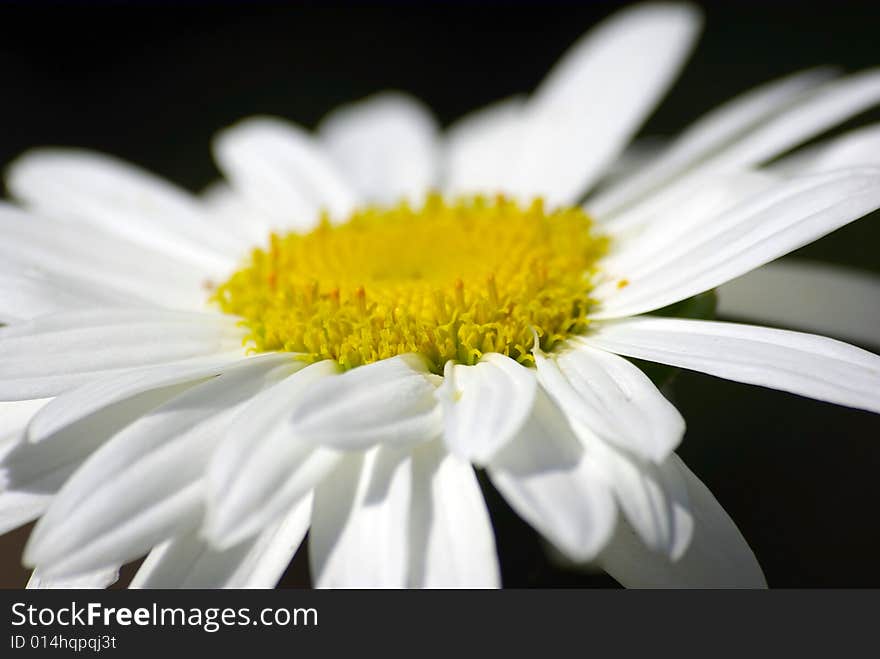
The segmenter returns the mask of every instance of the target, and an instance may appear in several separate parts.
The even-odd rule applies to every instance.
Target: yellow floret
[[[418,209],[403,203],[391,208],[369,207],[354,213],[346,222],[334,226],[325,217],[317,228],[306,234],[271,235],[269,249],[254,249],[248,263],[217,288],[213,298],[223,311],[241,316],[249,332],[247,339],[256,351],[291,351],[310,361],[333,359],[347,369],[410,351],[423,354],[439,374],[447,360],[473,365],[485,352],[498,352],[530,365],[534,327],[544,351],[550,351],[558,341],[586,329],[597,260],[607,251],[608,239],[593,233],[591,219],[578,207],[546,212],[540,199],[526,208],[507,198],[469,198],[448,202],[435,193]]]

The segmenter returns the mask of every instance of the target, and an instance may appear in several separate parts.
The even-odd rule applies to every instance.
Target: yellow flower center
[[[343,224],[333,225],[325,218],[310,233],[271,234],[269,249],[254,249],[247,264],[216,289],[213,299],[224,312],[240,315],[249,331],[247,339],[256,351],[290,351],[309,361],[333,359],[346,369],[409,352],[421,353],[439,374],[448,360],[473,365],[484,352],[498,352],[532,365],[533,328],[539,337],[542,350],[549,351],[561,340],[587,328],[596,262],[607,251],[608,239],[594,233],[591,220],[579,207],[546,211],[540,199],[526,208],[506,198],[467,198],[449,202],[432,194],[420,209],[403,203],[391,208],[370,207],[357,211]]]

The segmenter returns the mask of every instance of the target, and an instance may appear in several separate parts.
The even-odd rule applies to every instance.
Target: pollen
[[[345,370],[411,351],[423,355],[436,373],[442,373],[446,361],[474,365],[485,352],[500,352],[526,365],[534,365],[531,352],[536,335],[543,351],[549,351],[567,336],[585,331],[594,301],[590,296],[597,273],[597,262],[608,250],[608,239],[596,232],[589,216],[580,207],[546,210],[540,198],[526,206],[504,197],[468,197],[448,201],[433,193],[420,206],[367,207],[353,213],[344,223],[332,224],[325,216],[311,233],[271,234],[268,248],[255,248],[244,266],[216,288],[211,298],[224,312],[240,316],[247,331],[246,341],[254,352],[288,351],[309,362],[332,358]]]

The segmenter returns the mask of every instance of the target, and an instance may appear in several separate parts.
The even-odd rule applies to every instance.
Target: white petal
[[[308,528],[312,502],[308,495],[301,500],[283,520],[272,525],[259,535],[223,551],[214,548],[195,531],[176,537],[150,552],[130,584],[130,588],[212,588],[273,588],[281,577],[303,539]]]
[[[0,492],[0,535],[8,532],[32,521],[40,516],[50,503],[55,490],[51,493],[22,491],[6,491]],[[61,485],[59,482],[55,489]]]
[[[412,484],[411,466],[407,451],[385,447],[377,447],[365,453],[348,455],[332,474],[315,490],[309,542],[309,552],[313,582],[317,588],[390,588],[406,586],[409,562],[409,514]]]
[[[42,399],[24,401],[0,402],[0,535],[25,524],[38,517],[48,505],[54,490],[49,492],[25,489],[20,491],[10,486],[8,470],[5,464],[9,456],[22,442],[27,424],[32,416],[52,399]]]
[[[514,190],[526,197],[542,195],[552,204],[573,203],[584,193],[622,149],[653,109],[679,72],[701,26],[701,19],[696,9],[686,5],[645,4],[616,13],[586,35],[567,52],[535,92],[528,106],[528,126],[520,152],[519,166],[514,176]]]
[[[335,161],[365,200],[383,204],[392,204],[404,199],[418,203],[429,188],[435,185],[437,172],[436,143],[438,128],[429,110],[415,98],[401,93],[383,92],[361,101],[337,108],[323,119],[318,128],[319,133]]]
[[[164,365],[142,368],[117,375],[100,378],[58,396],[35,416],[28,428],[27,437],[30,442],[39,442],[64,428],[103,408],[144,392],[187,382],[193,382],[214,376],[239,364],[246,364],[248,360],[242,358],[240,354],[232,354],[201,358]]]
[[[290,372],[289,356],[268,355],[252,359],[248,366],[229,371],[209,381],[191,388],[129,425],[92,455],[63,487],[35,528],[25,550],[25,562],[39,565],[47,576],[74,574],[132,560],[169,537],[195,527],[202,518],[204,490],[202,476],[219,434],[241,403]]]
[[[17,439],[23,434],[24,430],[34,415],[53,399],[50,398],[4,402],[0,402],[0,446],[5,446],[4,441],[8,439]],[[0,456],[5,451],[0,447]]]
[[[686,552],[676,561],[662,554],[651,551],[643,544],[628,525],[621,519],[613,539],[599,557],[598,563],[624,586],[638,588],[765,588],[766,584],[763,574],[751,550],[734,523],[706,487],[674,454],[671,465],[678,470],[687,487],[688,506],[695,520],[694,534]]]
[[[726,164],[736,163],[740,165],[763,162],[873,106],[880,102],[880,69],[873,69],[827,83],[758,129],[746,139],[738,140],[722,158]]]
[[[264,244],[271,232],[271,218],[248,202],[246,198],[239,194],[225,181],[220,180],[213,183],[203,190],[200,197],[207,213],[215,224],[218,230],[233,234],[237,240],[243,240],[248,245],[254,246]]]
[[[782,183],[739,204],[695,228],[675,246],[671,246],[654,259],[624,273],[608,273],[616,278],[625,278],[630,283],[621,289],[614,280],[598,286],[593,295],[602,302],[599,310],[590,313],[593,319],[619,318],[657,309],[710,289],[813,241],[850,222],[880,207],[880,169],[861,168],[800,177]]]
[[[9,443],[0,460],[0,533],[37,518],[47,508],[53,497],[88,456],[124,427],[186,389],[186,384],[147,391],[97,410],[42,438],[39,443],[28,442],[22,429],[20,436]]]
[[[303,394],[323,379],[338,372],[333,361],[323,361],[306,367],[258,395],[242,409],[225,432],[208,469],[209,500],[206,534],[216,547],[224,549],[256,534],[283,515],[299,500],[306,496],[339,461],[343,454],[328,449],[318,448],[295,434],[289,420],[291,407]]]
[[[525,126],[522,114],[524,100],[520,97],[512,97],[495,103],[464,116],[452,124],[446,132],[443,147],[443,189],[448,195],[511,193],[511,177],[513,165]]]
[[[132,368],[172,362],[189,358],[226,352],[241,345],[242,330],[236,327],[234,317],[217,314],[124,309],[120,310],[96,310],[51,314],[28,322],[0,328],[0,399],[24,399],[51,396],[111,373]]]
[[[789,156],[771,164],[768,168],[775,172],[791,175],[807,173],[816,173],[854,166],[880,166],[880,125],[874,124],[869,126],[848,132],[843,135],[797,151]]]
[[[574,435],[563,414],[539,388],[532,415],[517,437],[496,456],[487,468],[491,480],[515,511],[569,558],[578,561],[590,560],[604,546],[614,528],[616,510],[612,495],[599,467]]]
[[[880,413],[880,357],[864,350],[829,338],[796,332],[730,323],[655,317],[639,317],[602,325],[584,340],[590,344],[615,353],[702,372],[727,379],[776,389],[825,401]]]
[[[873,346],[880,346],[880,276],[869,272],[833,264],[786,258],[763,266],[721,286],[718,290],[718,315],[753,320],[768,324],[814,332]]]
[[[441,442],[435,441],[415,449],[413,455],[413,485],[411,519],[411,559],[410,586],[421,588],[498,588],[501,583],[493,531],[487,510],[474,472],[470,464],[445,451]]]
[[[5,464],[10,454],[21,444],[28,421],[37,411],[51,399],[27,400],[0,404],[0,455],[3,459],[0,463],[0,536],[39,517],[49,504],[56,489],[61,486],[60,482],[48,491],[41,490],[38,486],[34,491],[28,488],[17,489],[10,485],[8,470]]]
[[[450,361],[446,364],[443,384],[437,390],[436,394],[442,405],[444,429],[444,439],[449,450],[462,459],[482,466],[518,432],[531,412],[537,387],[535,373],[506,356],[496,353],[486,353],[475,366],[457,365]]]
[[[49,277],[32,272],[27,274],[22,267],[20,274],[0,273],[0,324],[7,324],[29,320],[41,315],[65,311],[110,306],[131,306],[130,300],[126,302],[124,298],[88,285],[77,285],[69,280]]]
[[[126,515],[113,518],[112,527],[98,525],[92,520],[85,521],[85,513],[76,516],[86,533],[77,533],[68,528],[62,536],[51,535],[53,544],[63,547],[63,553],[51,552],[46,544],[28,545],[24,560],[28,566],[39,562],[42,571],[50,578],[63,578],[83,572],[96,570],[122,562],[128,562],[142,555],[156,544],[173,535],[196,526],[201,518],[203,493],[199,483],[195,482],[168,495],[155,508],[149,508],[126,520]],[[61,543],[59,538],[75,537],[74,542]]]
[[[44,447],[36,448],[25,440],[25,430],[32,417],[39,414],[40,410],[54,399],[42,399],[31,401],[18,401],[10,403],[0,403],[0,535],[39,517],[48,506],[55,494],[86,455],[123,425],[142,412],[152,407],[152,399],[114,408],[88,422],[76,426],[68,433],[59,433]]]
[[[586,205],[596,218],[607,217],[672,180],[759,124],[789,106],[796,97],[829,78],[831,71],[826,69],[815,69],[801,72],[767,83],[736,97],[709,112],[693,123],[655,160],[632,176],[621,179],[620,183],[591,198]]]
[[[569,341],[567,349],[548,355],[535,351],[539,383],[555,400],[571,421],[583,424],[602,439],[657,463],[663,462],[680,442],[685,430],[685,421],[672,404],[668,402],[644,373],[629,361],[607,352],[595,349],[575,341]]]
[[[144,304],[159,304],[166,307],[197,308],[203,306],[206,296],[203,286],[206,276],[204,268],[182,262],[83,225],[63,222],[28,213],[0,202],[0,230],[5,238],[0,243],[0,271],[6,276],[45,278],[63,289],[99,291],[111,300],[126,299],[129,307]]]
[[[258,537],[253,549],[237,571],[235,581],[236,587],[259,588],[272,588],[278,583],[303,541],[310,525],[313,503],[311,494],[298,502],[288,514],[275,526],[271,526]]]
[[[54,332],[69,328],[100,327],[115,328],[133,323],[138,324],[173,325],[218,328],[227,332],[236,326],[238,319],[234,316],[212,312],[203,313],[157,309],[125,308],[121,309],[111,308],[87,310],[49,315],[30,322],[2,328],[5,337],[21,337],[41,335],[49,335]],[[238,338],[242,337],[242,332],[232,332]]]
[[[828,83],[800,97],[786,110],[747,134],[739,137],[728,146],[687,173],[605,223],[607,227],[620,231],[646,221],[658,206],[662,206],[696,188],[709,177],[761,164],[880,102],[880,70],[872,70]]]
[[[357,201],[356,195],[343,180],[330,158],[309,134],[295,125],[276,118],[260,117],[245,120],[221,132],[214,141],[215,159],[234,187],[254,205],[270,216],[276,227],[303,230],[313,227],[319,219],[318,213],[325,208],[335,220],[343,220],[351,213]]]
[[[602,260],[601,269],[608,273],[637,273],[664,257],[670,251],[691,240],[693,235],[701,231],[704,225],[714,226],[719,215],[756,196],[779,185],[783,179],[765,171],[737,171],[710,178],[653,212],[643,227],[622,234],[612,243],[610,253]]]
[[[7,185],[11,193],[45,215],[96,226],[125,238],[221,273],[233,263],[241,247],[220,232],[212,231],[211,223],[194,198],[183,191],[129,164],[101,154],[75,150],[50,149],[30,151],[12,164],[7,172]]]
[[[33,571],[25,588],[29,589],[104,589],[116,582],[119,577],[119,567],[111,567],[71,577],[54,579],[43,577],[38,569]]]
[[[599,191],[591,193],[587,205],[594,218],[601,221],[604,217],[592,208],[592,200],[618,184],[622,181],[631,179],[638,175],[641,170],[649,166],[665,152],[668,147],[669,138],[654,135],[635,138],[607,167],[597,185]]]
[[[398,445],[409,445],[429,440],[440,435],[442,428],[440,409],[434,395],[439,378],[429,373],[422,358],[414,354],[405,354],[355,368],[335,377],[323,379],[292,402],[290,414],[291,433],[314,444],[344,450],[363,449],[379,443]]]
[[[44,406],[53,399],[45,399],[5,402],[0,402],[0,535],[31,521],[40,515],[45,510],[55,490],[42,491],[38,488],[34,491],[27,488],[19,490],[10,484],[10,478],[6,464],[10,455],[22,444],[26,428],[31,419]]]
[[[605,475],[613,490],[622,512],[643,543],[653,551],[661,552],[676,561],[687,548],[692,538],[693,528],[693,518],[688,509],[687,489],[678,471],[673,464],[674,456],[670,456],[661,464],[650,463],[605,444],[590,433],[581,430],[579,434]]]

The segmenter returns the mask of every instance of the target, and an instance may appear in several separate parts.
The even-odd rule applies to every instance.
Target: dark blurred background
[[[339,5],[77,5],[34,3],[0,6],[0,128],[0,161],[5,163],[35,145],[74,145],[105,151],[142,165],[194,191],[219,177],[207,148],[213,132],[252,112],[278,114],[311,127],[333,106],[388,87],[409,91],[429,103],[444,126],[467,111],[496,98],[532,89],[556,59],[582,32],[623,3],[445,4]],[[732,515],[757,554],[772,587],[880,586],[880,483],[880,416],[683,372],[674,381],[674,399],[689,423],[681,454]],[[677,86],[644,128],[644,135],[671,135],[729,96],[787,72],[820,64],[836,64],[850,71],[880,64],[880,5],[837,1],[815,6],[799,2],[704,2],[707,29]],[[492,498],[505,586],[614,586],[608,577],[567,572],[547,561],[534,534]],[[880,217],[874,214],[801,251],[804,256],[880,271]],[[28,576],[18,562],[25,535],[24,530],[0,538],[0,586],[21,587]],[[281,585],[302,585],[307,582],[300,555]],[[872,111],[847,126],[880,120],[880,112]]]

